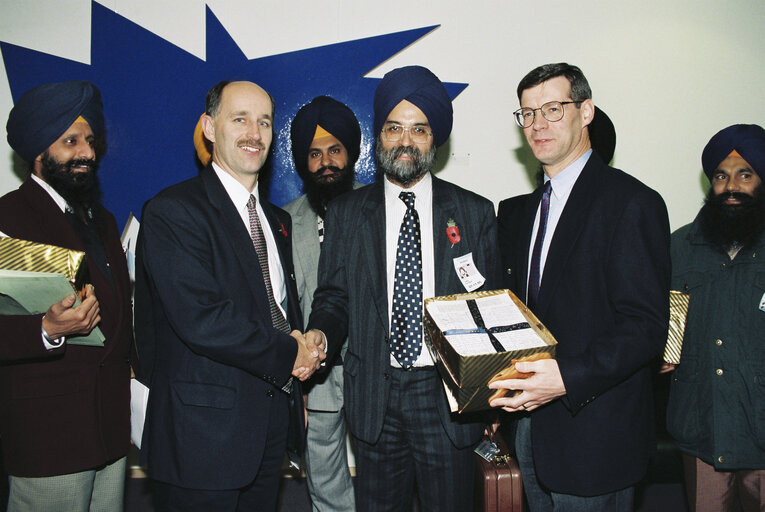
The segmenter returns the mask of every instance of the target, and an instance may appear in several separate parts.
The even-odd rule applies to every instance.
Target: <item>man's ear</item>
[[[42,158],[42,154],[39,154],[32,162],[31,169],[32,173],[38,177],[38,178],[43,179],[42,176],[41,172],[42,168],[42,164],[41,160]]]
[[[205,137],[211,142],[215,143],[215,132],[213,124],[213,120],[211,116],[204,114],[201,119],[202,129]]]
[[[580,114],[582,121],[582,127],[588,126],[592,121],[594,117],[595,113],[595,108],[594,104],[591,99],[585,99],[580,105]]]

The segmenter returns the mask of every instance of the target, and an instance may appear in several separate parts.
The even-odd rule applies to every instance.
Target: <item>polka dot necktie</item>
[[[390,340],[391,352],[404,369],[411,367],[421,352],[422,326],[422,265],[419,217],[414,207],[415,194],[411,192],[400,192],[399,197],[407,206],[401,226],[398,240],[393,295],[393,305]]]
[[[549,213],[550,200],[552,188],[551,181],[548,180],[544,186],[540,206],[540,213],[539,224],[533,249],[529,275],[527,306],[532,310],[536,307],[536,302],[540,288],[541,270],[541,254],[544,241]]]

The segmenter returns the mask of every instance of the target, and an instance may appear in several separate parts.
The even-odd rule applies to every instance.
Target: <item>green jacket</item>
[[[759,308],[765,296],[765,235],[753,247],[741,249],[733,260],[724,252],[706,242],[701,233],[698,216],[694,222],[679,229],[672,236],[671,248],[673,276],[671,288],[690,294],[689,309],[680,364],[673,373],[667,414],[668,430],[675,437],[681,450],[721,469],[765,469],[765,312]]]

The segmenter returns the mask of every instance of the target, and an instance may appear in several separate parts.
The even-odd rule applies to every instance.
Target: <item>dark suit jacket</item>
[[[142,459],[154,479],[180,486],[201,489],[234,489],[254,481],[265,445],[272,400],[290,376],[297,353],[297,344],[292,337],[273,328],[263,277],[249,233],[213,169],[208,166],[199,176],[165,189],[144,206],[137,250],[141,270],[136,287],[136,324],[143,324],[137,338],[139,358],[150,360],[140,377],[151,387],[142,446]],[[291,260],[289,215],[266,202],[262,205],[277,244],[288,288],[288,323],[299,329],[302,325]],[[297,380],[292,389],[296,407],[293,425],[303,429],[302,400]]]
[[[532,435],[536,471],[541,482],[555,492],[594,496],[633,485],[643,476],[654,444],[654,423],[649,363],[662,349],[667,336],[670,266],[668,217],[662,197],[632,177],[605,165],[597,154],[593,153],[575,184],[553,236],[546,261],[535,313],[558,340],[557,359],[567,394],[532,413]],[[525,199],[500,203],[498,215],[500,230],[517,239],[512,247],[503,246],[503,265],[512,277],[513,288],[522,300],[526,295],[528,256],[534,220],[541,196],[541,187]]]
[[[41,338],[41,315],[0,317],[0,353],[7,362],[0,365],[0,427],[6,470],[9,474],[24,477],[39,477],[65,474],[93,468],[126,455],[129,447],[129,388],[132,339],[132,316],[129,278],[114,216],[100,207],[94,214],[115,284],[113,289],[94,262],[88,258],[90,282],[94,285],[102,319],[99,325],[106,339],[104,348],[69,345],[49,351],[44,350]],[[84,251],[83,243],[50,195],[29,177],[18,189],[0,198],[0,231],[12,237]]]
[[[319,264],[319,285],[315,293],[309,327],[321,329],[328,337],[328,360],[332,359],[348,333],[348,348],[344,357],[345,405],[349,426],[353,435],[368,443],[374,443],[380,436],[388,397],[390,364],[388,302],[385,247],[385,210],[383,181],[379,182],[336,198],[330,205],[325,222],[325,236]],[[476,267],[486,279],[483,290],[496,288],[500,280],[494,209],[488,200],[433,176],[433,228],[435,264],[435,290],[437,296],[465,292],[453,265],[453,258],[472,252]],[[447,434],[457,447],[465,447],[475,442],[480,435],[482,425],[451,414],[444,393],[433,398],[438,401],[442,424]],[[453,246],[445,234],[448,219],[453,219],[460,230],[461,241]]]

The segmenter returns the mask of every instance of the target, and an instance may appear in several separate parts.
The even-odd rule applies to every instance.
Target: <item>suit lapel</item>
[[[367,268],[366,273],[371,281],[372,294],[376,310],[387,333],[389,329],[387,281],[386,244],[386,214],[384,200],[384,188],[381,180],[370,186],[368,197],[360,211],[361,219],[358,233],[349,233],[359,237],[363,257]]]
[[[593,152],[573,187],[563,212],[556,226],[545,263],[537,304],[537,316],[542,317],[546,310],[564,273],[565,266],[592,210],[591,205],[596,189],[600,172],[603,165]]]
[[[521,217],[522,221],[522,225],[519,229],[519,242],[516,247],[516,268],[512,270],[517,273],[516,281],[518,285],[518,297],[525,302],[527,290],[528,278],[529,254],[531,246],[534,242],[534,236],[533,229],[537,211],[541,198],[541,187],[531,193],[523,208]]]
[[[457,245],[453,247],[446,234],[447,221],[456,217],[457,204],[454,196],[451,191],[443,181],[433,176],[432,181],[432,203],[433,213],[432,217],[435,276],[435,296],[441,296],[451,294],[456,290],[465,291],[458,279],[453,267],[453,258],[464,255],[464,251],[457,251]],[[464,217],[467,212],[463,212],[460,217]]]
[[[258,307],[257,311],[269,311],[268,301],[259,261],[253,246],[252,240],[228,194],[212,168],[208,166],[200,174],[212,207],[216,210],[219,221],[216,227],[226,234],[226,239],[232,247],[232,253],[240,263],[243,273],[249,284]]]

